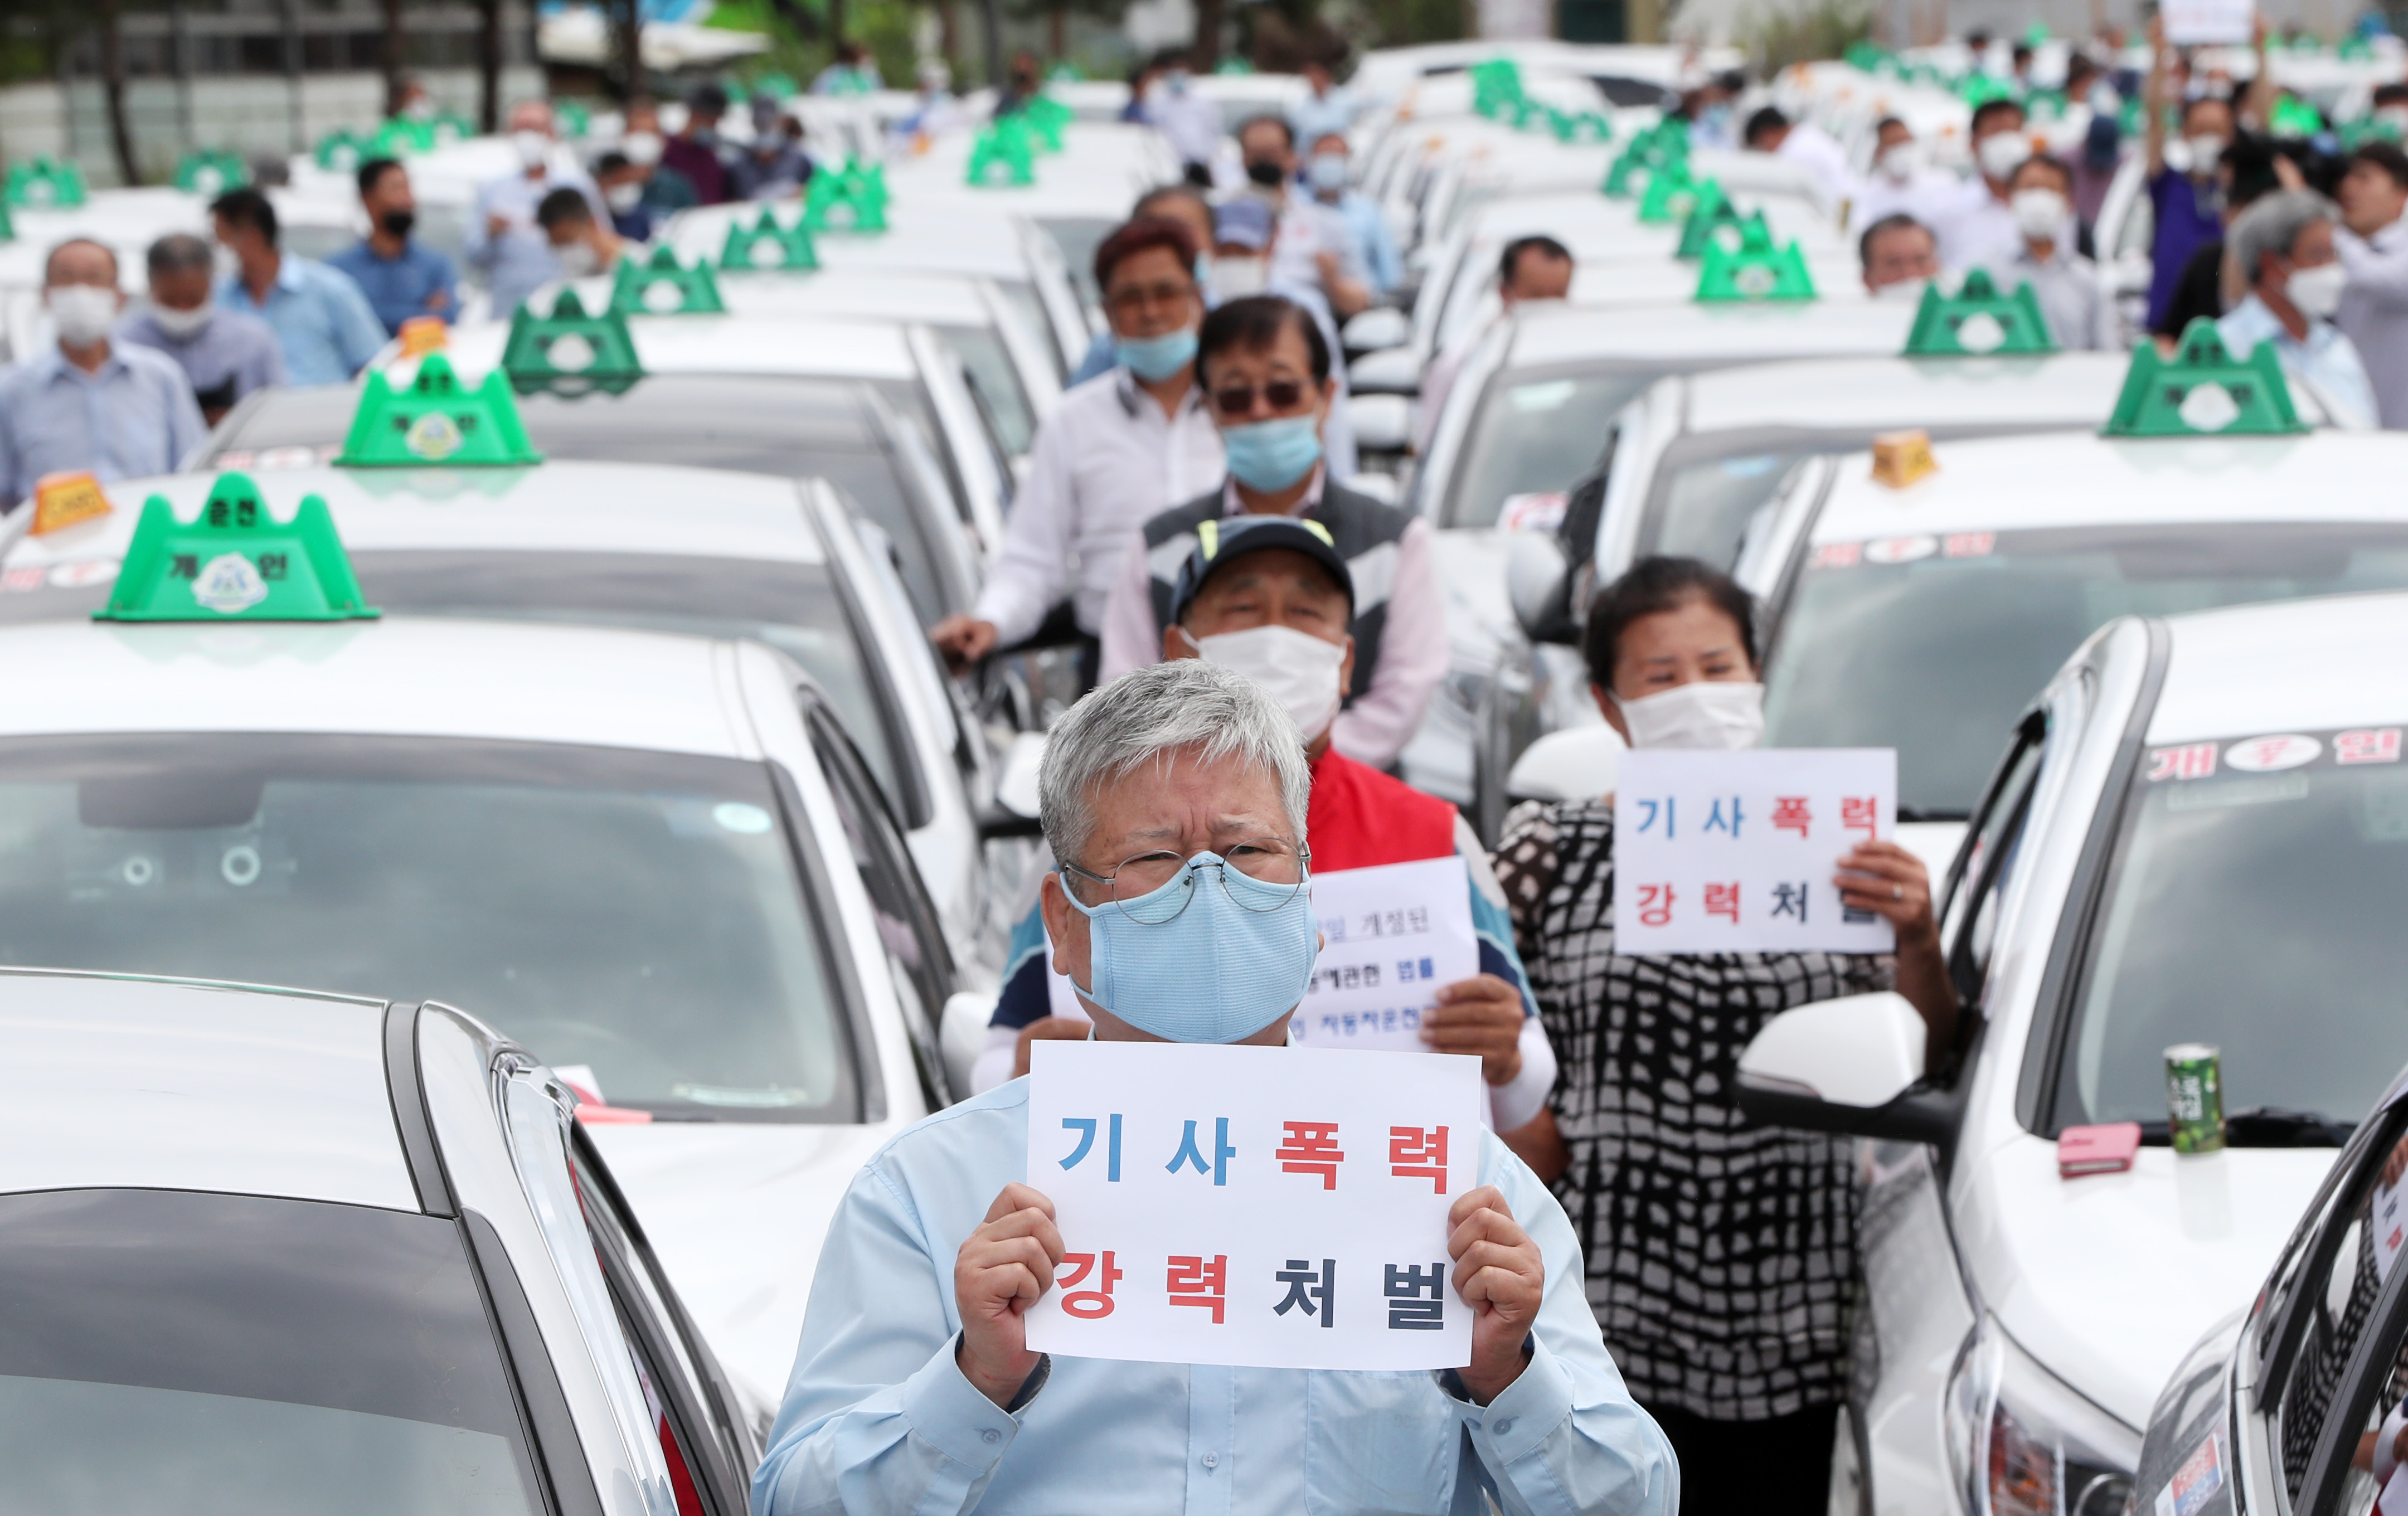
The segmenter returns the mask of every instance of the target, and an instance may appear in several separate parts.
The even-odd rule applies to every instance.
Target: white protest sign
[[[1156,1043],[1041,1041],[1034,1043],[1028,1101],[1028,1183],[1053,1200],[1067,1252],[1053,1287],[1025,1314],[1030,1348],[1072,1356],[1247,1366],[1374,1370],[1459,1367],[1470,1360],[1470,1312],[1452,1287],[1447,1219],[1453,1201],[1475,1185],[1483,1131],[1480,1062],[1471,1056]]]
[[[1298,1041],[1315,1048],[1426,1051],[1420,1036],[1420,1015],[1433,1005],[1437,989],[1478,973],[1478,947],[1470,919],[1468,873],[1460,855],[1313,874],[1312,904],[1324,937],[1311,987],[1292,1023]]]
[[[1894,949],[1894,930],[1877,915],[1845,909],[1832,881],[1840,858],[1861,841],[1895,838],[1896,756],[1893,749],[1830,749],[1713,751],[1640,749],[1622,756],[1615,803],[1613,915],[1616,951],[1626,954],[1804,951],[1885,952]]]
[[[2173,46],[2247,44],[2252,38],[2256,0],[2161,0],[2160,8],[2166,44]]]

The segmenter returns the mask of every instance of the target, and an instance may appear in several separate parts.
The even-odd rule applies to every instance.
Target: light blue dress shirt
[[[1361,107],[1350,91],[1341,86],[1333,85],[1326,95],[1317,96],[1308,93],[1288,106],[1287,116],[1298,155],[1309,153],[1312,146],[1323,135],[1346,135]]]
[[[1345,189],[1334,206],[1343,219],[1374,293],[1383,295],[1399,284],[1403,272],[1402,261],[1392,234],[1376,202],[1357,189]]]
[[[0,373],[0,509],[29,497],[36,479],[52,472],[91,470],[103,482],[172,472],[207,434],[190,381],[174,360],[147,348],[118,341],[97,373],[89,374],[68,363],[57,347]]]
[[[256,301],[238,276],[222,282],[216,297],[222,307],[263,319],[278,336],[289,383],[304,386],[347,382],[384,344],[387,335],[360,289],[348,276],[322,264],[286,252],[281,255],[278,275],[265,302]]]
[[[2359,356],[2352,343],[2331,322],[2312,318],[2307,339],[2297,340],[2253,291],[2217,322],[2219,335],[2228,351],[2236,358],[2246,358],[2262,341],[2273,341],[2283,372],[2304,382],[2326,407],[2336,425],[2349,430],[2375,427],[2377,412],[2372,387]]]
[[[1487,1408],[1459,1396],[1451,1373],[1276,1370],[1063,1358],[1022,1408],[1009,1415],[970,1384],[954,1361],[959,1321],[952,1278],[956,1253],[1005,1184],[1026,1179],[1026,1080],[1018,1080],[932,1116],[896,1137],[856,1177],[827,1231],[794,1372],[753,1489],[760,1516],[977,1511],[1047,1516],[1344,1512],[1478,1513],[1484,1490],[1507,1512],[1672,1516],[1679,1507],[1677,1467],[1664,1434],[1629,1398],[1586,1302],[1581,1256],[1568,1220],[1546,1188],[1492,1136],[1484,1133],[1478,1178],[1498,1187],[1541,1251],[1548,1278],[1527,1366]]]
[[[585,197],[598,225],[611,225],[611,215],[590,179],[553,164],[537,179],[521,172],[488,181],[479,187],[471,213],[464,251],[467,263],[486,275],[493,316],[506,321],[525,298],[545,284],[564,277],[564,269],[535,218],[541,201],[555,190],[575,189]],[[490,221],[497,216],[508,224],[496,234]]]

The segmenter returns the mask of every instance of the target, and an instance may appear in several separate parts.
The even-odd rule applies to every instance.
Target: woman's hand
[[[1860,844],[1841,859],[1834,881],[1846,907],[1873,913],[1889,922],[1896,931],[1900,953],[1937,941],[1938,933],[1928,875],[1919,858],[1899,844],[1886,841],[1871,841]]]
[[[1422,1039],[1436,1051],[1472,1054],[1483,1058],[1484,1079],[1490,1086],[1510,1083],[1522,1068],[1519,1040],[1526,1014],[1519,990],[1498,976],[1484,973],[1440,988],[1437,994],[1438,1004],[1422,1015]]]

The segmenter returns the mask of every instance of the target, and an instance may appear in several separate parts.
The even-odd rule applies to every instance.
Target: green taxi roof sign
[[[624,256],[619,261],[608,309],[621,315],[722,314],[726,310],[709,264],[700,260],[691,266],[681,264],[671,248],[665,245],[655,250],[649,263]]]
[[[843,166],[813,174],[806,190],[803,224],[813,232],[842,230],[866,234],[884,233],[888,228],[886,211],[890,197],[882,164],[864,164],[858,159],[848,159]]]
[[[739,220],[731,221],[718,264],[723,270],[770,271],[816,270],[820,265],[810,230],[800,216],[791,228],[780,223],[772,207],[764,205],[757,219],[749,227]]]
[[[204,196],[211,196],[250,183],[249,169],[239,156],[228,151],[206,150],[188,153],[180,160],[173,177],[173,188]]]
[[[2272,342],[2261,342],[2245,360],[2230,356],[2214,322],[2202,316],[2190,322],[2172,359],[2161,358],[2154,345],[2145,341],[2136,349],[2122,390],[2100,436],[2148,437],[2300,434],[2310,429],[2298,418]]]
[[[1651,174],[1636,216],[1641,224],[1669,224],[1685,221],[1702,202],[1702,185],[1691,177],[1684,157],[1664,163]]]
[[[1673,162],[1685,163],[1688,142],[1684,124],[1670,119],[1636,135],[1614,160],[1600,189],[1607,197],[1623,198],[1630,195],[1633,176],[1643,174],[1652,179],[1656,170]]]
[[[179,522],[165,497],[154,494],[146,501],[108,603],[93,613],[94,620],[133,622],[242,621],[325,622],[376,618],[381,612],[366,605],[322,497],[305,495],[290,522],[273,521],[254,482],[243,473],[220,474],[194,522]]]
[[[5,198],[0,198],[0,243],[7,243],[14,240],[16,236],[14,226]]]
[[[972,187],[1025,186],[1034,183],[1035,143],[1031,132],[1007,115],[980,132],[974,142],[966,168],[966,182]]]
[[[1738,241],[1732,234],[1742,233],[1747,221],[1723,192],[1717,180],[1708,179],[1697,186],[1697,202],[1684,223],[1674,256],[1683,262],[1702,259],[1708,240],[1719,240],[1735,247]],[[1762,221],[1760,212],[1753,219]]]
[[[1817,295],[1801,250],[1796,239],[1776,247],[1769,229],[1759,217],[1743,225],[1737,248],[1727,247],[1719,239],[1708,238],[1695,299],[1702,303],[1753,303],[1813,301]]]
[[[372,143],[367,137],[344,127],[336,129],[321,137],[314,150],[314,157],[319,166],[337,172],[352,172],[371,154]]]
[[[523,302],[514,315],[501,362],[512,388],[521,394],[545,391],[573,394],[596,391],[621,394],[644,376],[625,317],[612,309],[588,314],[574,287],[563,286],[548,314],[538,316]]]
[[[58,160],[46,155],[11,164],[0,191],[0,203],[22,208],[48,209],[79,207],[87,202],[86,185],[79,166],[72,160]]]
[[[1985,269],[1970,269],[1955,295],[1943,294],[1936,282],[1926,288],[1903,350],[1906,356],[1973,356],[2049,353],[2057,350],[2032,284],[2021,282],[2012,293],[2000,294]]]
[[[402,388],[394,387],[383,370],[371,371],[337,465],[347,467],[521,465],[541,462],[524,432],[505,373],[496,368],[473,391],[463,386],[445,354],[432,351],[420,360],[416,374]]]

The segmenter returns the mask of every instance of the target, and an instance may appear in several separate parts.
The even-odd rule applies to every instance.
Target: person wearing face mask
[[[1971,137],[1975,172],[1953,193],[1933,205],[1929,223],[1937,234],[1941,262],[1949,268],[1970,267],[1994,256],[2010,255],[2021,237],[2009,205],[2008,178],[2032,152],[2023,107],[2009,99],[1992,99],[1976,107],[1971,118]]]
[[[556,149],[552,108],[543,101],[527,101],[513,107],[509,116],[510,140],[521,165],[520,171],[480,185],[472,209],[465,252],[469,265],[484,271],[491,293],[491,309],[496,318],[508,320],[526,294],[560,274],[557,262],[536,218],[537,208],[554,192],[567,188],[584,195],[597,222],[608,222],[609,210],[592,181]]]
[[[213,426],[242,396],[286,380],[281,352],[273,331],[256,318],[218,307],[213,298],[214,260],[209,244],[191,234],[172,234],[157,240],[148,250],[149,305],[125,320],[117,330],[118,340],[163,352],[184,371],[207,424]]]
[[[754,201],[790,198],[800,193],[811,177],[814,166],[804,148],[804,129],[795,117],[771,115],[748,150],[733,159],[728,166],[730,197]]]
[[[1925,1018],[1934,1067],[1955,1048],[1957,1023],[1924,866],[1894,841],[1862,843],[1841,860],[1835,881],[1849,907],[1881,915],[1898,933],[1894,957],[1807,952],[1629,956],[1617,951],[1613,925],[1613,800],[1609,796],[1522,806],[1510,814],[1495,859],[1548,1036],[1564,1065],[1547,1108],[1531,1125],[1504,1137],[1562,1193],[1584,1247],[1588,1298],[1633,1394],[1667,1432],[1682,1462],[1684,1510],[1821,1516],[1828,1505],[1836,1413],[1848,1385],[1848,1303],[1856,1276],[1855,1143],[1847,1138],[1759,1126],[1735,1107],[1739,1055],[1774,1016],[1811,1002],[1895,987]],[[1751,596],[1727,576],[1695,559],[1647,557],[1596,596],[1586,622],[1584,651],[1595,696],[1608,722],[1633,748],[1735,749],[1754,746],[1764,729]]]
[[[1385,296],[1404,277],[1401,257],[1379,205],[1349,183],[1350,150],[1344,135],[1332,132],[1312,139],[1312,152],[1304,166],[1304,179],[1315,201],[1338,212],[1346,226],[1354,261],[1364,269],[1369,288],[1376,295]]]
[[[2074,250],[2075,225],[2071,202],[2072,171],[2057,159],[2036,155],[2018,167],[2010,178],[2010,205],[2021,239],[2011,255],[1991,258],[1985,265],[1998,289],[2010,292],[2022,283],[2033,286],[2051,336],[2065,350],[2113,350],[2120,347],[2114,312],[2092,262]]]
[[[626,241],[649,242],[659,220],[652,208],[644,203],[645,172],[627,158],[622,150],[607,150],[595,160],[593,169],[596,186],[609,213],[612,231]]]
[[[1465,363],[1497,326],[1511,318],[1518,307],[1567,299],[1576,268],[1572,254],[1560,241],[1543,235],[1530,235],[1509,241],[1500,253],[1498,277],[1498,308],[1492,320],[1468,328],[1426,365],[1415,410],[1415,451],[1427,457],[1454,384]]]
[[[2370,378],[2381,425],[2387,429],[2408,429],[2408,153],[2390,141],[2370,141],[2353,150],[2338,189],[2344,224],[2335,240],[2348,281],[2333,322],[2358,352]]]
[[[1222,446],[1194,377],[1197,336],[1205,307],[1194,276],[1198,247],[1183,222],[1158,217],[1135,220],[1115,230],[1096,250],[1094,270],[1116,348],[1116,363],[1107,373],[1069,389],[1032,440],[1028,472],[1005,523],[1002,544],[972,611],[947,617],[929,630],[931,640],[957,672],[1039,633],[1067,594],[1076,636],[1095,639],[1102,630],[1107,601],[1137,529],[1154,513],[1208,487],[1226,468]],[[1086,682],[1096,678],[1092,650],[1082,659]]]
[[[1361,110],[1361,104],[1349,90],[1337,84],[1330,61],[1316,56],[1302,63],[1297,70],[1309,92],[1290,104],[1285,114],[1295,141],[1314,144],[1326,136],[1344,137]]]
[[[1271,232],[1261,290],[1311,294],[1324,303],[1338,321],[1351,318],[1372,303],[1368,273],[1354,250],[1352,237],[1342,215],[1312,195],[1291,192],[1297,174],[1294,134],[1285,120],[1275,116],[1259,116],[1241,124],[1237,137],[1250,185],[1245,196],[1259,201],[1271,214]],[[1225,298],[1259,291],[1225,288],[1218,291]]]
[[[450,322],[458,318],[457,269],[449,256],[412,238],[418,212],[408,170],[394,159],[376,158],[364,163],[356,173],[360,197],[371,227],[366,240],[326,260],[358,285],[388,334],[398,334],[402,323],[414,317],[433,316]]]
[[[1168,219],[1187,228],[1198,251],[1195,279],[1207,309],[1215,302],[1211,281],[1215,222],[1214,208],[1200,189],[1182,181],[1150,191],[1132,207],[1131,220]],[[1067,382],[1072,388],[1111,370],[1120,362],[1118,339],[1108,325],[1092,338],[1090,348]]]
[[[1793,122],[1775,107],[1766,106],[1750,115],[1742,132],[1744,149],[1781,158],[1804,167],[1821,187],[1827,204],[1835,213],[1849,206],[1864,193],[1848,162],[1846,152],[1833,137],[1811,122]]]
[[[283,252],[279,247],[280,226],[272,203],[259,190],[244,187],[219,196],[210,206],[217,241],[233,255],[236,271],[218,284],[215,298],[219,307],[263,320],[277,336],[289,382],[298,385],[340,383],[355,376],[385,343],[387,334],[357,284],[347,275],[322,263]]]
[[[1325,457],[1324,422],[1336,391],[1331,373],[1331,347],[1308,311],[1289,299],[1267,294],[1226,302],[1204,319],[1196,361],[1197,381],[1209,397],[1226,455],[1228,474],[1210,492],[1144,522],[1138,548],[1124,554],[1102,620],[1102,678],[1158,660],[1170,626],[1177,575],[1205,524],[1252,515],[1290,517],[1321,524],[1353,571],[1353,668],[1330,736],[1339,751],[1376,768],[1392,765],[1418,724],[1447,664],[1445,605],[1434,572],[1428,523],[1334,483]]]
[[[1859,232],[1893,216],[1905,215],[1920,219],[1948,201],[1955,180],[1927,164],[1922,148],[1905,122],[1892,116],[1880,122],[1876,128],[1876,146],[1870,170],[1862,181],[1858,197],[1850,204],[1850,226]]]
[[[559,190],[547,196],[538,208],[538,224],[556,263],[558,278],[576,279],[610,272],[623,253],[623,246],[616,234],[598,223],[586,198],[575,190]]]
[[[1318,869],[1339,870],[1449,856],[1463,856],[1469,875],[1470,912],[1479,944],[1480,973],[1439,991],[1439,1008],[1424,1019],[1425,1041],[1436,1051],[1482,1056],[1493,1130],[1512,1130],[1534,1119],[1555,1076],[1555,1062],[1538,1022],[1504,908],[1479,839],[1455,808],[1336,751],[1328,737],[1353,665],[1353,579],[1325,526],[1283,517],[1242,517],[1205,523],[1179,574],[1163,658],[1200,658],[1251,678],[1280,701],[1303,737],[1313,782],[1307,821]],[[1008,976],[971,1085],[982,1091],[1026,1071],[1031,1042],[1084,1037],[1090,1024],[1067,980],[1045,971],[1041,913],[1032,909],[1013,937]]]
[[[2235,110],[2223,94],[2205,94],[2181,102],[2181,140],[2170,142],[2166,123],[2177,96],[2170,73],[2173,51],[2164,44],[2161,21],[2151,20],[2152,67],[2144,92],[2144,164],[2153,216],[2152,273],[2146,322],[2152,331],[2159,330],[2186,263],[2201,246],[2223,238],[2226,226],[2216,196],[2218,163],[2236,136]]]
[[[642,191],[638,203],[656,221],[700,203],[692,180],[665,162],[667,141],[661,130],[658,108],[651,99],[638,96],[627,105],[619,150],[638,174]]]
[[[2309,190],[2286,190],[2264,197],[2234,222],[2228,238],[2229,256],[2247,280],[2248,293],[2216,324],[2224,345],[2236,357],[2249,355],[2263,342],[2272,342],[2283,370],[2313,391],[2339,426],[2360,429],[2377,424],[2373,391],[2357,349],[2332,323],[2349,279],[2335,246],[2340,214],[2331,202]]]
[[[990,1509],[1082,1515],[1204,1508],[1236,1516],[1293,1512],[1467,1509],[1485,1489],[1502,1509],[1549,1516],[1671,1516],[1680,1479],[1661,1433],[1629,1403],[1577,1288],[1578,1257],[1563,1210],[1522,1162],[1488,1133],[1476,1134],[1476,1186],[1451,1205],[1446,1246],[1473,1323],[1465,1366],[1442,1373],[1371,1374],[1051,1357],[1028,1348],[1024,1311],[1056,1282],[1066,1253],[1029,1127],[1030,1081],[1015,1080],[934,1114],[892,1139],[864,1166],[829,1220],[796,1363],[752,1491],[760,1516],[796,1516],[839,1505],[859,1516]],[[1319,952],[1309,882],[1321,859],[1307,819],[1312,778],[1291,719],[1256,682],[1200,659],[1182,659],[1137,671],[1076,703],[1052,730],[1039,774],[1041,821],[1053,860],[1039,896],[1053,959],[1076,987],[1098,1041],[1238,1045],[1280,1058]]]
[[[1863,280],[1869,293],[1876,299],[1916,304],[1939,272],[1937,243],[1929,229],[1907,214],[1891,214],[1867,227],[1858,240]]]
[[[1192,63],[1184,52],[1172,50],[1161,55],[1160,70],[1145,98],[1145,120],[1160,131],[1181,161],[1186,180],[1207,190],[1214,185],[1213,167],[1225,131],[1218,105],[1192,87]]]
[[[109,339],[123,304],[117,257],[105,244],[75,238],[54,247],[46,262],[43,303],[57,336],[53,344],[0,373],[0,511],[13,510],[33,493],[38,480],[51,473],[90,471],[104,482],[173,472],[207,435],[187,375],[172,360],[147,347]]]
[[[719,204],[730,199],[724,146],[719,129],[729,105],[727,93],[718,85],[705,82],[688,95],[686,123],[665,143],[661,163],[685,179],[701,205]]]

